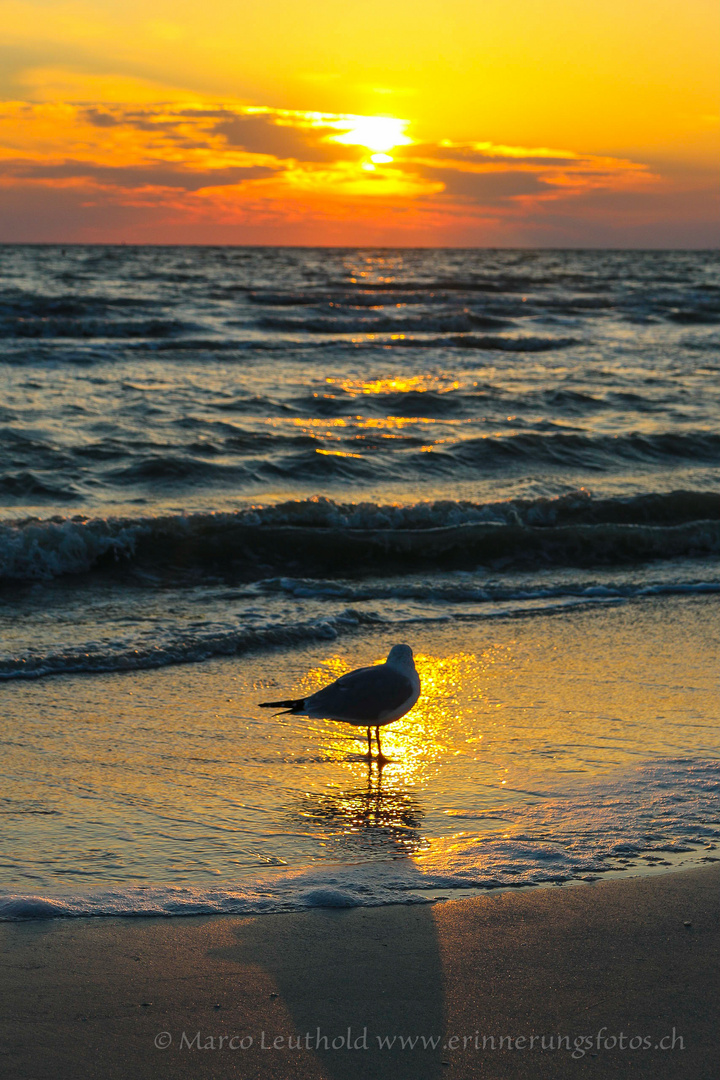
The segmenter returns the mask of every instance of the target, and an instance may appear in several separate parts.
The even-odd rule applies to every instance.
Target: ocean
[[[587,881],[602,875],[659,872],[720,857],[720,745],[718,697],[720,554],[720,254],[713,252],[418,250],[0,245],[0,668],[2,771],[0,917],[279,911],[306,907],[429,901],[493,887]],[[401,640],[415,649],[424,692],[414,711],[383,733],[390,762],[381,770],[362,760],[364,732],[327,722],[267,715],[257,701],[306,693],[350,668],[379,661]]]

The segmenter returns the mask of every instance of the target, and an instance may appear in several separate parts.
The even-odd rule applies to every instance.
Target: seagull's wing
[[[306,699],[304,707],[307,713],[317,718],[343,720],[351,723],[373,725],[383,716],[400,707],[410,698],[413,692],[413,685],[408,677],[396,669],[382,664],[352,671]]]

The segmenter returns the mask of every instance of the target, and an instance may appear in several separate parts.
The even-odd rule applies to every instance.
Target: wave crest
[[[451,500],[399,506],[372,503],[342,504],[323,497],[244,509],[235,513],[99,519],[75,518],[32,519],[0,526],[0,580],[42,580],[125,563],[175,565],[200,572],[216,566],[231,569],[248,579],[268,577],[268,569],[293,573],[395,573],[430,567],[466,568],[501,560],[503,564],[588,565],[720,553],[720,493],[680,491],[615,499],[594,499],[584,492],[556,497],[483,504]]]

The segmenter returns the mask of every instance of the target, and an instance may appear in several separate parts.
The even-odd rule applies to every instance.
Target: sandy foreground
[[[427,1080],[431,1078],[599,1076],[715,1080],[720,1070],[720,865],[646,878],[615,880],[588,885],[508,891],[434,905],[314,911],[253,917],[121,918],[36,921],[2,926],[2,1073],[11,1080],[72,1078],[201,1080],[206,1077],[236,1077],[242,1080],[344,1080],[385,1077]],[[419,1037],[412,1049],[398,1037]]]

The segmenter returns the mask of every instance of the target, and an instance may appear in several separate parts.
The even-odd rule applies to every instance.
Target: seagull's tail
[[[258,703],[260,707],[267,708],[274,707],[278,707],[287,713],[298,713],[303,707],[306,699],[290,699],[270,702]]]

